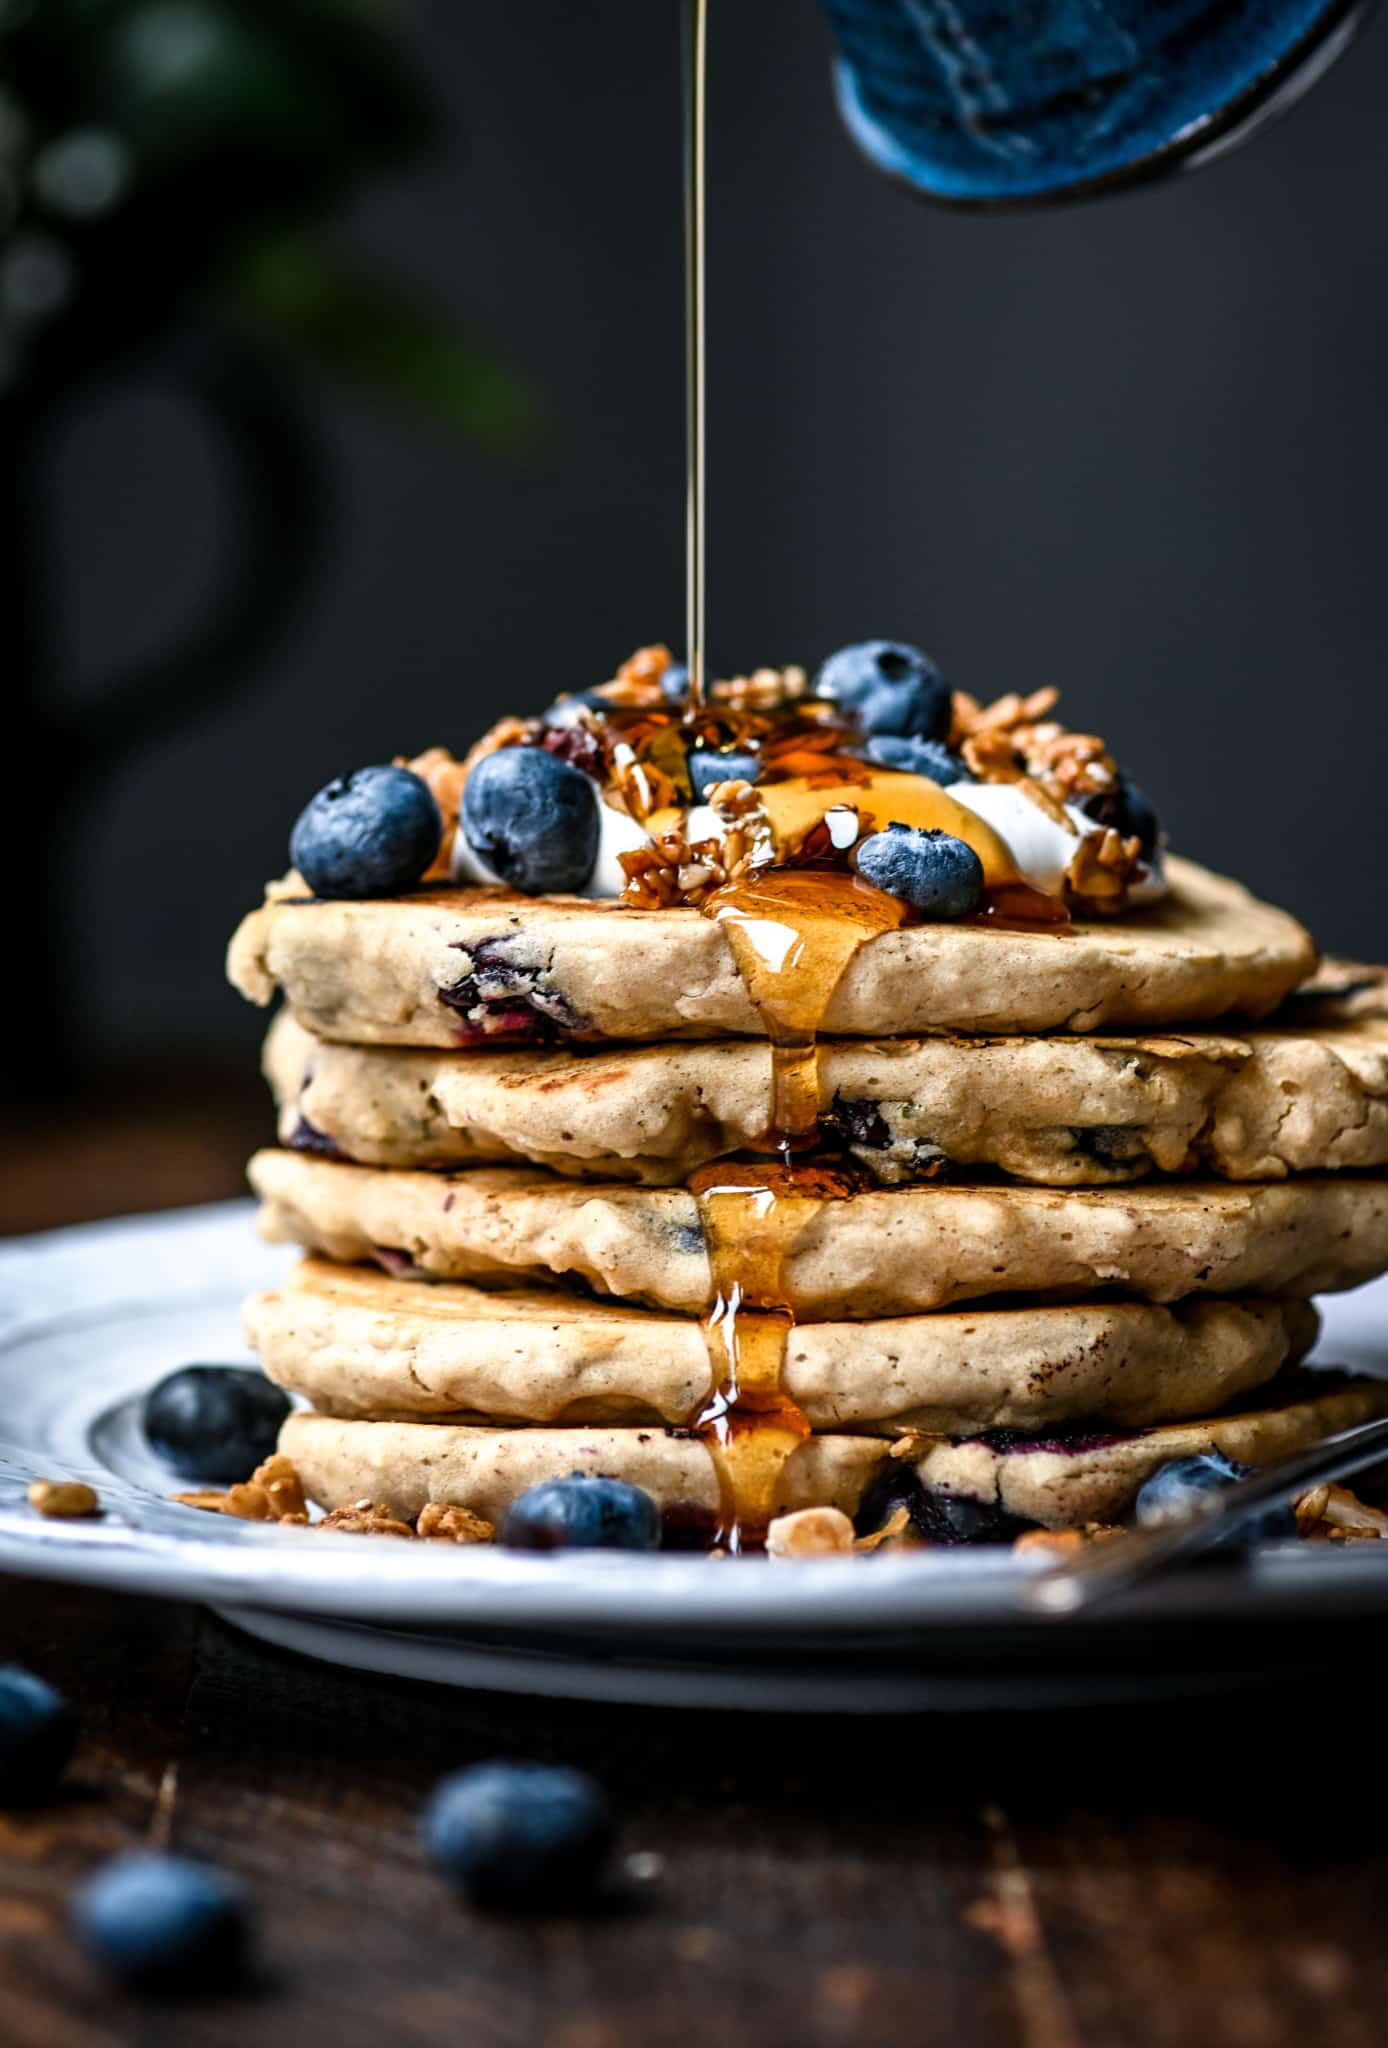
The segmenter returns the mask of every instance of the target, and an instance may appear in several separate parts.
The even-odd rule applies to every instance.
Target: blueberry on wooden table
[[[460,824],[469,848],[506,884],[526,894],[573,893],[586,885],[597,857],[600,825],[598,799],[593,783],[581,771],[542,748],[516,745],[501,748],[480,760],[472,769],[463,790]]]
[[[533,1550],[586,1549],[656,1550],[661,1543],[662,1521],[658,1503],[643,1489],[616,1478],[576,1473],[566,1477],[539,1482],[518,1496],[507,1512],[501,1530],[502,1542],[509,1547]]]
[[[860,876],[932,920],[956,920],[976,910],[984,889],[984,870],[976,851],[963,840],[940,830],[921,830],[894,823],[885,831],[872,834],[858,845],[854,859]]]
[[[180,1475],[207,1480],[243,1480],[276,1450],[279,1430],[292,1405],[287,1395],[256,1369],[192,1364],[165,1376],[144,1398],[142,1425],[151,1448]]]
[[[477,1905],[516,1910],[588,1904],[598,1893],[616,1832],[610,1808],[601,1788],[588,1776],[572,1769],[527,1763],[493,1762],[471,1767],[443,1779],[428,1801],[423,1820],[424,1841],[434,1864]]]
[[[1137,1493],[1134,1505],[1134,1518],[1141,1527],[1155,1528],[1185,1521],[1206,1511],[1214,1498],[1237,1481],[1250,1475],[1257,1468],[1232,1461],[1217,1450],[1171,1460],[1151,1473]],[[1220,1540],[1239,1544],[1290,1537],[1297,1533],[1296,1518],[1289,1504],[1274,1505],[1252,1525]]]
[[[0,1665],[0,1805],[34,1804],[51,1795],[71,1757],[77,1738],[77,1720],[67,1700],[37,1676],[18,1665]]]
[[[444,828],[439,808],[426,783],[412,771],[392,764],[362,768],[330,782],[312,798],[295,823],[290,840],[290,860],[317,897],[357,899],[396,895],[415,886],[438,854]]]
[[[223,1988],[242,1972],[250,1944],[250,1910],[246,1891],[236,1880],[207,1865],[176,1856],[141,1851],[115,1856],[79,1887],[71,1903],[71,1921],[81,1945],[100,1966],[126,1983],[145,1988],[193,1990]]]
[[[942,740],[948,736],[952,714],[951,692],[933,663],[921,650],[906,643],[873,640],[847,646],[829,657],[816,675],[813,695],[834,703],[866,735],[914,736]]]

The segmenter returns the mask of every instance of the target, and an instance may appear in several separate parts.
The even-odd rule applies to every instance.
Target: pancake
[[[1216,1449],[1235,1462],[1259,1466],[1275,1462],[1330,1434],[1388,1412],[1388,1383],[1363,1380],[1330,1380],[1329,1374],[1299,1374],[1299,1390],[1284,1401],[1198,1421],[1178,1421],[1131,1435],[1074,1440],[941,1443],[931,1447],[914,1467],[924,1490],[977,1500],[1012,1518],[1053,1528],[1119,1520],[1126,1515],[1141,1484],[1156,1468],[1173,1459]]]
[[[903,1458],[908,1438],[889,1451],[879,1438],[833,1434],[812,1436],[792,1453],[780,1476],[777,1510],[829,1504],[855,1514],[868,1494],[906,1496],[928,1527],[932,1495],[963,1494],[1016,1521],[1059,1527],[1122,1517],[1145,1476],[1172,1457],[1214,1448],[1247,1463],[1268,1463],[1322,1437],[1388,1410],[1388,1384],[1328,1381],[1322,1392],[1311,1374],[1281,1403],[1116,1438],[1077,1438],[1069,1445],[1044,1438],[1038,1447],[1005,1449],[985,1443],[942,1443]],[[693,1434],[655,1429],[499,1429],[426,1422],[342,1420],[300,1411],[286,1419],[279,1447],[296,1464],[310,1497],[329,1509],[367,1499],[386,1503],[399,1517],[414,1518],[429,1500],[459,1505],[499,1525],[515,1496],[541,1479],[582,1471],[618,1476],[647,1489],[672,1521],[710,1525],[719,1504],[717,1480],[709,1451]]]
[[[698,1321],[554,1292],[497,1293],[445,1282],[430,1287],[309,1258],[279,1290],[253,1295],[245,1306],[246,1336],[272,1379],[332,1416],[516,1422],[542,1426],[684,1424],[704,1409],[715,1385],[706,1342]],[[1262,1384],[1313,1344],[1319,1321],[1307,1302],[1197,1299],[1168,1308],[1136,1303],[1057,1305],[796,1327],[787,1344],[782,1386],[816,1431],[897,1434],[903,1427],[955,1434],[997,1427],[1039,1431],[1082,1417],[1135,1426],[1223,1407]]]
[[[1169,1036],[824,1040],[817,1058],[822,1126],[888,1186],[923,1179],[954,1167],[991,1167],[1048,1186],[1119,1184],[1156,1172],[1212,1174],[1236,1180],[1284,1178],[1288,1173],[1381,1167],[1388,1163],[1388,998],[1381,969],[1353,969],[1340,997],[1307,994],[1308,1026],[1279,1011],[1270,1028],[1235,1037],[1195,1031]],[[771,1086],[771,1048],[753,1040],[615,1048],[453,1052],[350,1047],[314,1038],[286,1010],[270,1028],[263,1063],[277,1101],[283,1144],[364,1164],[425,1169],[525,1160],[570,1175],[675,1185],[706,1161],[757,1143],[766,1126]]]
[[[497,888],[424,890],[386,901],[323,901],[291,894],[281,883],[231,940],[227,972],[244,995],[265,1005],[279,986],[298,1019],[322,1037],[352,1043],[446,1047],[501,1042],[763,1036],[763,1026],[738,974],[725,929],[692,909],[638,910],[611,901],[519,896]],[[954,1031],[1019,1032],[1184,1025],[1233,1013],[1263,1017],[1313,969],[1315,947],[1296,920],[1189,862],[1170,860],[1171,893],[1158,903],[1105,922],[1077,923],[1060,932],[997,925],[929,923],[877,935],[849,962],[820,1022],[827,1033],[874,1036]]]
[[[862,1193],[817,1203],[786,1249],[784,1274],[787,1303],[805,1320],[860,1319],[934,1310],[954,1302],[1017,1294],[1082,1300],[1100,1289],[1167,1303],[1194,1293],[1297,1296],[1350,1287],[1388,1268],[1388,1179],[1309,1176],[1274,1184],[1164,1183],[1120,1189],[1054,1191],[1016,1185],[935,1184]],[[711,1297],[710,1269],[698,1203],[688,1190],[580,1184],[535,1170],[485,1167],[446,1175],[365,1168],[286,1151],[267,1151],[251,1160],[251,1182],[262,1198],[263,1234],[345,1261],[376,1260],[403,1276],[491,1283],[577,1278],[599,1292],[698,1315]]]

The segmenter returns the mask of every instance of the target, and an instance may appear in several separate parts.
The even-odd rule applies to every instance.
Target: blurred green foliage
[[[333,244],[329,224],[365,177],[413,158],[438,136],[437,112],[406,64],[389,12],[373,0],[0,0],[0,396],[71,376],[157,335],[192,307],[232,308],[306,360],[496,454],[522,451],[538,433],[543,415],[534,395],[497,357],[420,292]]]

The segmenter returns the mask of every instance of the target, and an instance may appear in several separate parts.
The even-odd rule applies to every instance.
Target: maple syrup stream
[[[818,1035],[835,990],[860,947],[906,922],[906,906],[846,871],[808,867],[766,869],[718,889],[701,907],[726,933],[738,971],[770,1041],[772,1060],[768,1125],[755,1156],[717,1162],[694,1173],[688,1185],[698,1201],[711,1272],[710,1303],[704,1319],[713,1393],[691,1421],[713,1458],[720,1495],[714,1542],[732,1551],[759,1545],[778,1507],[783,1467],[812,1431],[783,1385],[786,1357],[795,1322],[785,1267],[791,1250],[826,1202],[849,1196],[860,1182],[856,1171],[806,1160],[819,1129]],[[686,0],[684,70],[686,321],[686,631],[689,725],[707,710],[705,612],[706,516],[706,77],[708,0]],[[953,832],[975,844],[989,877],[991,912],[1031,919],[1055,914],[1017,875],[1006,848],[989,826],[922,778],[864,769],[854,761],[843,769],[853,779],[839,788],[832,773],[774,783],[762,792],[780,846],[799,847],[835,803],[872,810],[877,828],[895,820]]]

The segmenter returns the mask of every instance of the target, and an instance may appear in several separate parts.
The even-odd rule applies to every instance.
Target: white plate
[[[1028,1706],[1139,1695],[1331,1667],[1341,1676],[1367,1632],[1346,1624],[1388,1610],[1388,1547],[1284,1545],[1182,1575],[1081,1624],[1022,1616],[1015,1602],[1022,1566],[1005,1550],[944,1551],[792,1564],[714,1562],[693,1554],[527,1556],[496,1549],[390,1543],[256,1525],[175,1506],[166,1496],[179,1483],[147,1450],[137,1421],[140,1396],[159,1376],[185,1362],[252,1362],[239,1333],[239,1298],[274,1281],[291,1257],[256,1242],[248,1202],[79,1228],[0,1246],[0,1570],[206,1602],[267,1640],[349,1665],[448,1682],[584,1697],[700,1705],[881,1711],[925,1707]],[[1323,1361],[1388,1372],[1388,1279],[1327,1302]],[[35,1515],[24,1496],[34,1476],[89,1479],[107,1510],[98,1522],[62,1522]]]

